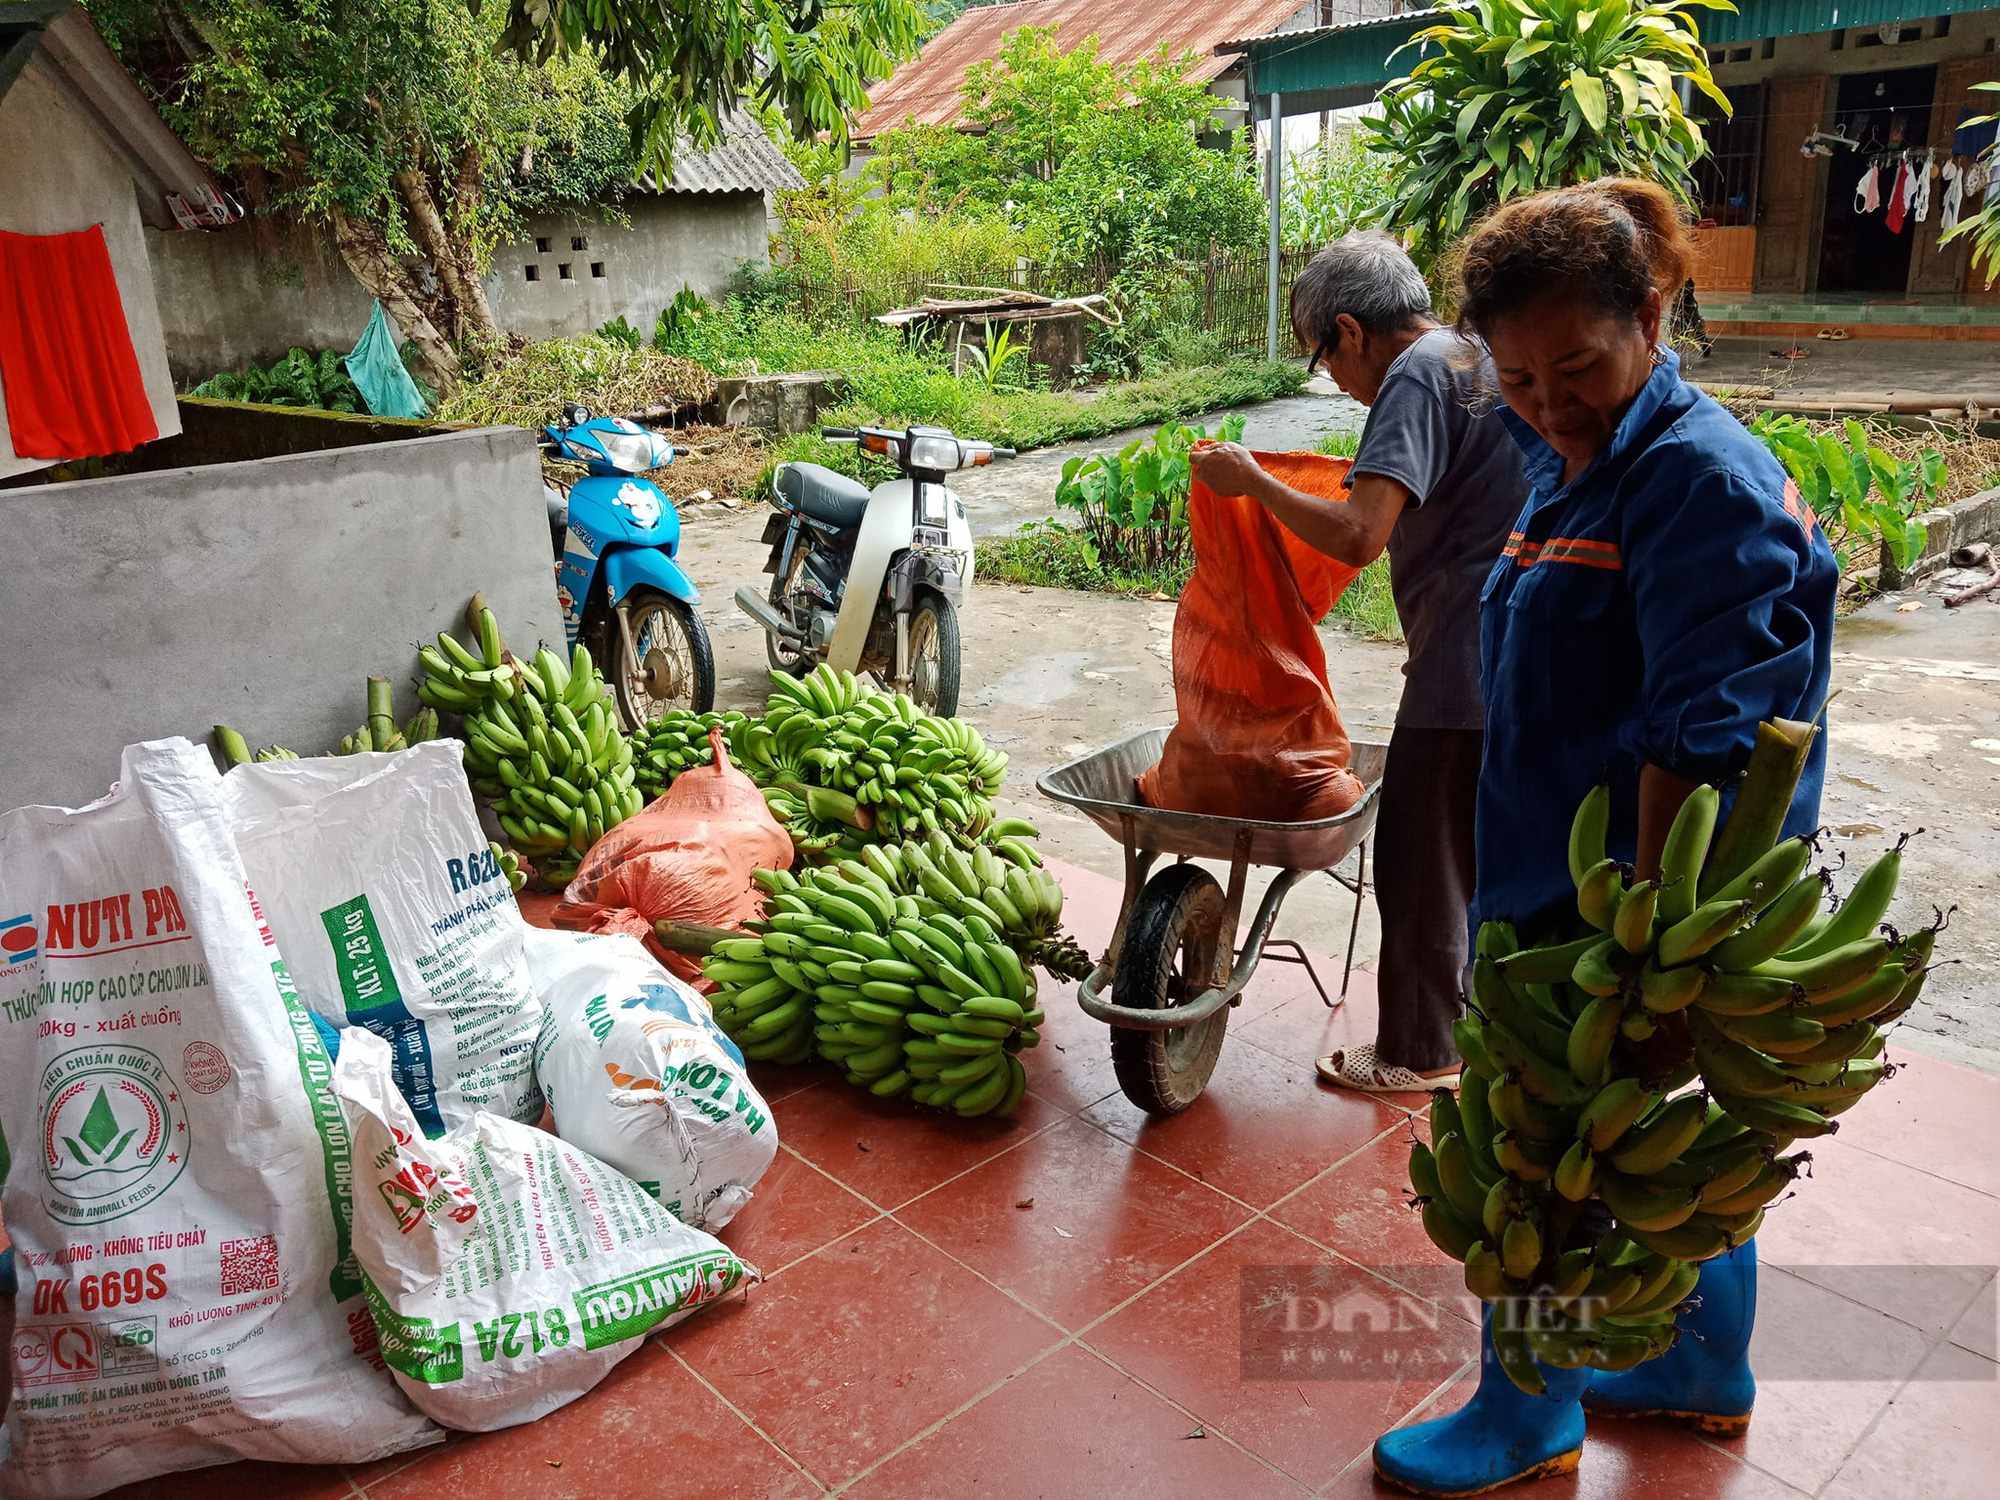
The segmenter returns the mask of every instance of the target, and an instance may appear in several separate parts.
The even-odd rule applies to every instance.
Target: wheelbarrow
[[[1351,768],[1366,788],[1354,806],[1334,818],[1291,823],[1229,818],[1153,808],[1137,800],[1136,777],[1159,761],[1169,730],[1157,728],[1139,732],[1046,771],[1035,783],[1044,796],[1082,812],[1123,846],[1125,874],[1120,913],[1109,947],[1077,993],[1082,1011],[1110,1026],[1113,1064],[1122,1091],[1134,1104],[1155,1115],[1177,1114],[1201,1095],[1219,1056],[1229,1013],[1264,957],[1302,964],[1329,1009],[1345,1001],[1366,881],[1367,841],[1375,823],[1386,742],[1353,741]],[[1285,895],[1313,872],[1324,872],[1356,896],[1339,999],[1329,996],[1300,944],[1270,936]],[[1251,865],[1277,867],[1240,949],[1235,943]],[[1205,869],[1185,861],[1200,858],[1228,863],[1227,890]],[[1356,858],[1352,877],[1337,872],[1350,853]],[[1176,863],[1153,873],[1160,855],[1176,856]]]

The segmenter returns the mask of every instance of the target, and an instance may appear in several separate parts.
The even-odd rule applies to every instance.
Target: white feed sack
[[[445,739],[400,751],[239,766],[222,779],[224,795],[243,860],[308,1004],[336,1026],[361,1025],[391,1045],[395,1075],[425,1135],[436,1136],[482,1109],[527,1123],[539,1120],[544,1104],[533,1074],[533,1049],[543,1019],[521,951],[525,923],[476,817],[457,742]]]
[[[725,1296],[756,1273],[710,1235],[683,1225],[616,1170],[546,1132],[483,1112],[439,1139],[425,1139],[391,1076],[390,1047],[374,1034],[355,1028],[342,1032],[333,1081],[354,1134],[357,1161],[355,1250],[367,1274],[384,1356],[414,1403],[446,1427],[483,1432],[534,1420],[583,1395],[654,1332]]]
[[[86,809],[25,808],[0,816],[0,1171],[18,1275],[12,1399],[0,1456],[0,1492],[17,1497],[83,1497],[154,1475],[245,1457],[300,1462],[365,1462],[438,1438],[438,1430],[410,1409],[383,1368],[348,1239],[350,1142],[323,1047],[247,887],[207,752],[177,738],[127,748],[117,789]]]
[[[775,1159],[779,1137],[768,1106],[750,1081],[740,1052],[716,1024],[707,1000],[670,974],[632,936],[568,934],[530,929],[525,942],[529,968],[547,1012],[536,1065],[560,1135],[636,1180],[682,1221],[699,1228],[720,1229],[751,1199],[753,1187]]]

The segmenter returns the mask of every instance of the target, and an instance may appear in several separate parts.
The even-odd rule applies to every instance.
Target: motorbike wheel
[[[954,717],[958,708],[961,668],[960,635],[955,611],[949,600],[932,589],[919,592],[909,620],[910,696],[918,706],[936,717]]]
[[[767,657],[773,669],[797,677],[804,677],[814,663],[810,653],[766,632]],[[807,549],[803,544],[794,549],[790,570],[784,576],[774,576],[768,595],[768,601],[781,617],[791,618],[790,593],[804,567]]]
[[[626,661],[622,637],[613,619],[607,629],[615,658],[609,673],[623,718],[631,729],[660,718],[673,708],[705,713],[713,706],[715,683],[713,656],[705,628],[697,612],[684,602],[651,588],[638,588],[627,597],[632,636],[639,660]]]

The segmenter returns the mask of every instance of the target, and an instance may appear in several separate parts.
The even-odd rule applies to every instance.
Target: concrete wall
[[[762,193],[637,195],[623,204],[629,227],[584,214],[536,219],[522,240],[497,248],[486,288],[501,329],[531,339],[585,333],[621,315],[648,337],[659,312],[686,283],[710,298],[718,297],[743,262],[768,259],[768,230]],[[304,230],[285,228],[273,251],[259,246],[257,226],[242,222],[223,230],[194,234],[148,232],[174,378],[189,386],[222,369],[271,363],[293,347],[349,349],[361,334],[373,305],[331,247]]]
[[[201,741],[218,721],[240,729],[256,746],[277,741],[305,754],[329,749],[364,720],[365,677],[384,674],[397,683],[398,716],[414,711],[415,646],[460,623],[467,599],[483,589],[516,649],[563,639],[533,435],[519,429],[482,429],[369,446],[0,492],[0,529],[12,546],[0,648],[0,801],[76,805],[105,792],[125,743],[176,733]]]
[[[713,301],[719,297],[744,261],[764,263],[768,256],[765,204],[760,192],[640,195],[623,202],[630,228],[584,216],[551,217],[532,221],[523,240],[496,249],[486,289],[501,328],[534,339],[588,332],[622,315],[647,338],[660,312],[686,284]]]
[[[33,58],[0,102],[0,230],[36,235],[76,232],[101,223],[147,395],[162,437],[180,431],[166,344],[133,180],[124,162],[93,124],[70,104],[39,58]],[[51,460],[18,457],[6,437],[4,394],[0,394],[0,478],[50,467]]]

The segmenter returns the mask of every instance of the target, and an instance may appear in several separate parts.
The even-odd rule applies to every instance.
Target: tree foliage
[[[1963,237],[1972,239],[1970,258],[1975,273],[1983,274],[1986,286],[1991,287],[2000,277],[2000,186],[1987,191],[1978,210],[1962,217],[1957,225],[1942,237],[1941,244]],[[2000,176],[2000,143],[1983,152],[1981,159],[1990,171]],[[1989,94],[2000,94],[2000,82],[1979,82],[1970,86],[1973,90]],[[1970,125],[1983,125],[2000,118],[2000,114],[1985,114],[1963,122],[1960,128]]]
[[[1692,8],[1736,9],[1724,0],[1478,0],[1449,10],[1449,19],[1417,33],[1408,45],[1423,52],[1409,73],[1381,90],[1382,118],[1365,122],[1398,167],[1396,190],[1379,214],[1382,223],[1407,233],[1420,260],[1431,260],[1491,206],[1516,196],[1607,175],[1632,175],[1656,181],[1686,199],[1691,166],[1707,148],[1700,126],[1682,107],[1676,81],[1686,79],[1727,113],[1730,105],[1711,77]]]
[[[563,56],[589,57],[631,90],[626,122],[645,162],[664,173],[682,137],[702,149],[718,142],[729,111],[741,105],[778,111],[799,137],[820,133],[845,141],[851,116],[866,107],[868,83],[887,76],[929,34],[930,18],[922,0],[677,0],[507,0],[501,44],[522,60],[541,64]]]

